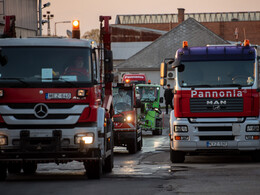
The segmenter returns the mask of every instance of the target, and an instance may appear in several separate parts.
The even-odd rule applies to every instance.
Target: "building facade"
[[[153,29],[165,31],[169,31],[177,26],[185,20],[189,18],[193,18],[200,23],[212,31],[225,40],[237,42],[245,39],[249,39],[251,43],[260,45],[260,35],[259,31],[260,27],[260,11],[250,12],[229,12],[207,13],[185,13],[185,9],[179,8],[177,14],[154,14],[132,15],[117,15],[116,20],[116,24],[139,27],[143,27]],[[114,37],[118,36],[115,33]]]
[[[16,37],[26,37],[35,36],[37,35],[38,25],[38,21],[37,10],[38,0],[0,0],[0,34],[3,34],[5,23],[4,16],[9,16],[14,15],[16,19],[15,22]]]

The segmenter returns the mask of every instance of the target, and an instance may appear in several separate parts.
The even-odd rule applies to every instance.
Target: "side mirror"
[[[160,77],[162,78],[166,78],[167,74],[167,64],[163,62],[162,61],[160,68]]]
[[[140,99],[136,99],[136,104],[133,106],[136,108],[140,108],[141,106],[141,100]]]
[[[167,79],[165,78],[161,78],[160,80],[160,84],[161,86],[165,86],[167,83]]]
[[[163,97],[160,97],[159,101],[161,102],[159,103],[163,103]]]
[[[162,112],[159,108],[154,108],[154,111],[158,113],[159,114],[163,113]]]

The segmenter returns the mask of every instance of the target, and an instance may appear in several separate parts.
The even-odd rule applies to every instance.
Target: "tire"
[[[137,140],[134,141],[136,142],[127,145],[127,148],[130,154],[135,154],[137,151]]]
[[[112,170],[114,166],[113,161],[114,161],[113,154],[112,154],[105,159],[105,163],[103,167],[104,172],[108,173],[112,172]]]
[[[85,161],[84,166],[85,166],[86,174],[89,180],[90,179],[100,179],[102,174],[102,162],[101,160],[97,160],[97,161],[86,163]]]
[[[260,162],[260,150],[256,150],[258,151],[254,151],[251,156],[253,161],[256,162]]]
[[[141,151],[143,143],[142,136],[141,134],[141,139],[137,144],[137,151]]]
[[[113,125],[112,121],[110,120],[109,124],[109,128],[111,128],[107,131],[111,132],[110,143],[109,141],[110,146],[111,154],[106,158],[104,163],[103,170],[104,172],[108,173],[112,172],[112,170],[114,166],[114,157],[113,153],[114,143]]]
[[[155,125],[156,128],[157,129],[152,132],[154,136],[155,135],[162,135],[162,120],[160,119],[156,119],[156,127]]]
[[[179,151],[175,151],[171,149],[170,150],[170,159],[172,163],[183,163],[185,160],[185,152]]]
[[[4,181],[6,179],[7,175],[7,169],[6,165],[2,164],[0,164],[0,181]]]
[[[26,174],[30,174],[31,175],[36,173],[37,167],[37,163],[24,163],[23,166],[23,172]]]
[[[7,167],[8,171],[8,173],[13,174],[17,174],[21,173],[21,171],[22,167],[20,163],[16,163],[18,164],[12,164],[8,165],[8,169]]]

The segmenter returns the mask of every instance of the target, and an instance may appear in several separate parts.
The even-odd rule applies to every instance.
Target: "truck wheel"
[[[112,152],[110,156],[109,156],[105,159],[105,163],[103,167],[104,172],[108,173],[112,172],[113,166],[114,166],[113,163],[114,159],[113,161],[113,152],[111,151]]]
[[[37,163],[24,163],[23,166],[23,172],[26,174],[35,174],[37,169]]]
[[[130,154],[135,154],[137,151],[137,139],[135,142],[127,145],[127,148]]]
[[[111,145],[109,147],[110,151],[111,149],[111,153],[105,160],[105,162],[103,166],[103,171],[107,173],[112,172],[113,166],[114,168],[114,157],[113,153],[114,143],[114,136],[113,127],[113,123],[111,119],[109,119],[109,130],[107,131],[111,132],[110,142],[108,141],[107,140],[107,144]]]
[[[4,181],[6,179],[7,175],[7,169],[6,165],[2,164],[0,164],[0,181]]]
[[[260,150],[256,150],[258,151],[254,151],[251,156],[253,161],[256,162],[260,162]]]
[[[92,162],[87,162],[89,163],[85,162],[84,164],[86,172],[87,177],[90,179],[100,179],[100,178],[102,174],[102,161],[100,160],[99,160]]]
[[[185,153],[181,151],[175,151],[171,149],[170,150],[170,158],[172,163],[183,163],[185,160]]]
[[[155,125],[156,129],[156,130],[153,131],[153,135],[162,135],[162,120],[160,119],[156,119],[156,127]]]
[[[20,163],[16,163],[18,164],[9,164],[8,167],[8,173],[13,174],[19,174],[21,171],[22,167]]]
[[[137,144],[137,151],[141,151],[142,147],[143,143],[142,145],[143,140],[142,142],[142,137],[141,135],[141,139]]]

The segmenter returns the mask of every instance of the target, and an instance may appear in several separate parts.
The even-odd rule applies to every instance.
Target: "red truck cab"
[[[142,145],[142,133],[140,128],[138,125],[136,102],[135,85],[131,84],[117,83],[113,88],[113,98],[114,114],[113,118],[114,128],[114,146],[120,146],[127,147],[129,153],[135,153],[141,149]]]
[[[172,162],[184,162],[186,154],[206,152],[218,152],[227,151],[246,152],[252,155],[253,159],[259,161],[260,159],[260,133],[259,125],[260,121],[259,110],[259,66],[257,58],[257,52],[255,48],[251,46],[247,42],[243,45],[228,45],[197,47],[190,47],[186,44],[176,52],[176,57],[172,66],[177,70],[175,76],[176,80],[174,100],[174,111],[171,112],[170,121],[171,158]],[[167,63],[163,63],[163,68],[160,73],[164,73]],[[172,59],[167,62],[173,62]]]

